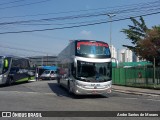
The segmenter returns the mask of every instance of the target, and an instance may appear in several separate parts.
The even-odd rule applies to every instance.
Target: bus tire
[[[70,82],[68,82],[68,91],[71,95],[72,91],[70,86]]]
[[[14,82],[13,78],[10,77],[10,79],[9,77],[6,83],[6,85],[10,86],[10,84],[11,86]]]
[[[60,80],[58,79],[57,78],[57,83],[60,84]]]
[[[60,78],[57,78],[57,82],[60,86]]]

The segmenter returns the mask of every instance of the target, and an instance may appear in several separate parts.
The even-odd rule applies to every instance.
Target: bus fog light
[[[108,87],[106,88],[110,88],[112,86],[109,84],[104,86]]]
[[[112,92],[110,88],[109,90],[108,88],[107,93],[111,93]]]
[[[81,87],[85,87],[85,85],[81,84],[77,84],[77,86]]]
[[[81,87],[85,87],[85,85],[84,84],[76,83],[77,86]]]

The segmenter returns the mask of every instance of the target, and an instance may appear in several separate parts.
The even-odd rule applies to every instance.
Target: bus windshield
[[[90,55],[92,54],[93,55],[104,55],[109,56],[110,55],[110,51],[108,45],[109,44],[98,42],[92,42],[84,41],[82,42],[77,42],[77,53],[81,55],[91,54]]]
[[[3,66],[3,60],[1,56],[0,58],[0,74],[2,74]]]
[[[78,67],[77,74],[77,78],[82,81],[93,82],[101,82],[110,81],[111,79],[111,62],[105,63],[95,63],[89,62],[77,61],[77,69]]]

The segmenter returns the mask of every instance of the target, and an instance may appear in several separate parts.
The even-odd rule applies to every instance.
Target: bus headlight
[[[85,87],[86,85],[78,83],[75,84],[79,87]]]
[[[106,86],[105,84],[105,87],[110,88],[111,86],[111,84],[107,84]]]

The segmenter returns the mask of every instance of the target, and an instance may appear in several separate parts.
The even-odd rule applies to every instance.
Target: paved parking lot
[[[58,86],[55,80],[48,80],[44,81],[34,81],[27,83],[19,84],[11,86],[5,87],[0,87],[0,94],[1,98],[0,103],[0,111],[53,111],[138,111],[160,111],[160,99],[159,97],[147,96],[136,95],[120,93],[118,92],[114,92],[107,96],[76,96],[68,94],[68,92],[63,88]]]

